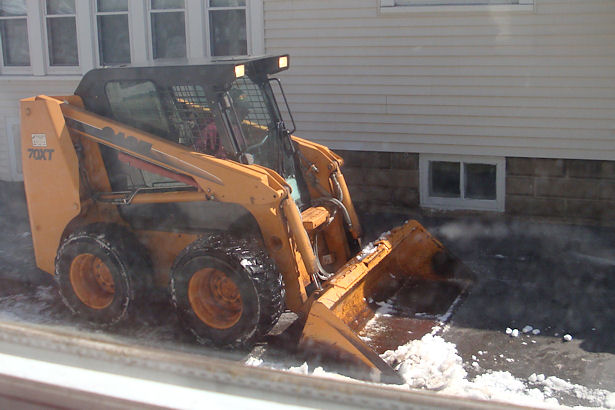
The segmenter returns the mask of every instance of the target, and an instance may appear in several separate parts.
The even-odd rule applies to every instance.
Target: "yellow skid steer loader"
[[[340,168],[344,161],[326,147],[293,136],[294,127],[287,128],[275,96],[285,99],[280,82],[271,76],[289,67],[289,55],[188,65],[160,65],[95,69],[84,76],[74,95],[54,97],[41,95],[21,100],[21,129],[24,179],[37,267],[55,276],[63,300],[70,309],[91,322],[109,326],[129,316],[137,300],[147,300],[154,285],[167,286],[181,323],[202,343],[229,348],[246,348],[263,339],[286,308],[296,313],[303,328],[300,345],[336,352],[371,369],[371,375],[396,376],[360,332],[383,300],[387,301],[410,280],[418,278],[437,281],[467,281],[471,273],[416,221],[406,222],[361,251],[361,227]],[[384,327],[382,333],[399,331],[399,326]],[[400,339],[412,338],[406,326]]]

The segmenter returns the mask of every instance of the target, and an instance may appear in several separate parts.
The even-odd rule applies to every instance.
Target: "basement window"
[[[478,11],[499,12],[514,12],[521,11],[526,12],[534,10],[534,0],[380,0],[380,9],[381,13],[404,13],[425,12],[429,13],[450,12],[474,12]]]
[[[445,209],[464,209],[504,211],[504,204],[505,158],[440,155],[430,155],[426,154],[420,156],[420,198],[421,206],[425,207]]]

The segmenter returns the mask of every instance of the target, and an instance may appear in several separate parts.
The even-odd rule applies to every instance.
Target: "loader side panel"
[[[81,207],[79,193],[79,170],[78,159],[60,107],[61,101],[48,97],[36,97],[21,100],[21,124],[22,158],[25,190],[37,266],[50,274],[54,274],[54,260],[64,230],[68,223],[80,213]]]

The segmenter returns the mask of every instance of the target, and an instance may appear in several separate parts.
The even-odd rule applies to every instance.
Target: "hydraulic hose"
[[[335,273],[332,273],[325,270],[320,261],[320,258],[318,252],[318,235],[317,233],[314,237],[314,242],[313,249],[315,256],[318,269],[317,275],[320,280],[325,281],[326,281],[332,277]]]
[[[314,203],[330,203],[334,205],[341,210],[344,218],[344,220],[350,230],[352,229],[353,224],[347,209],[341,201],[330,196],[328,197],[321,197],[314,200]]]

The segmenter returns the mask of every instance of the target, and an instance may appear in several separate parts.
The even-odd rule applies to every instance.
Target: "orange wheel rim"
[[[112,302],[115,294],[115,290],[113,277],[109,268],[101,259],[92,254],[79,254],[72,262],[70,268],[70,281],[73,289],[78,298],[87,306],[94,309],[102,309],[108,307]]]
[[[243,310],[241,296],[237,285],[222,271],[212,268],[205,268],[196,272],[189,281],[188,292],[188,296],[191,307],[199,319],[207,325],[213,328],[220,329],[228,329],[237,323],[241,316]]]

